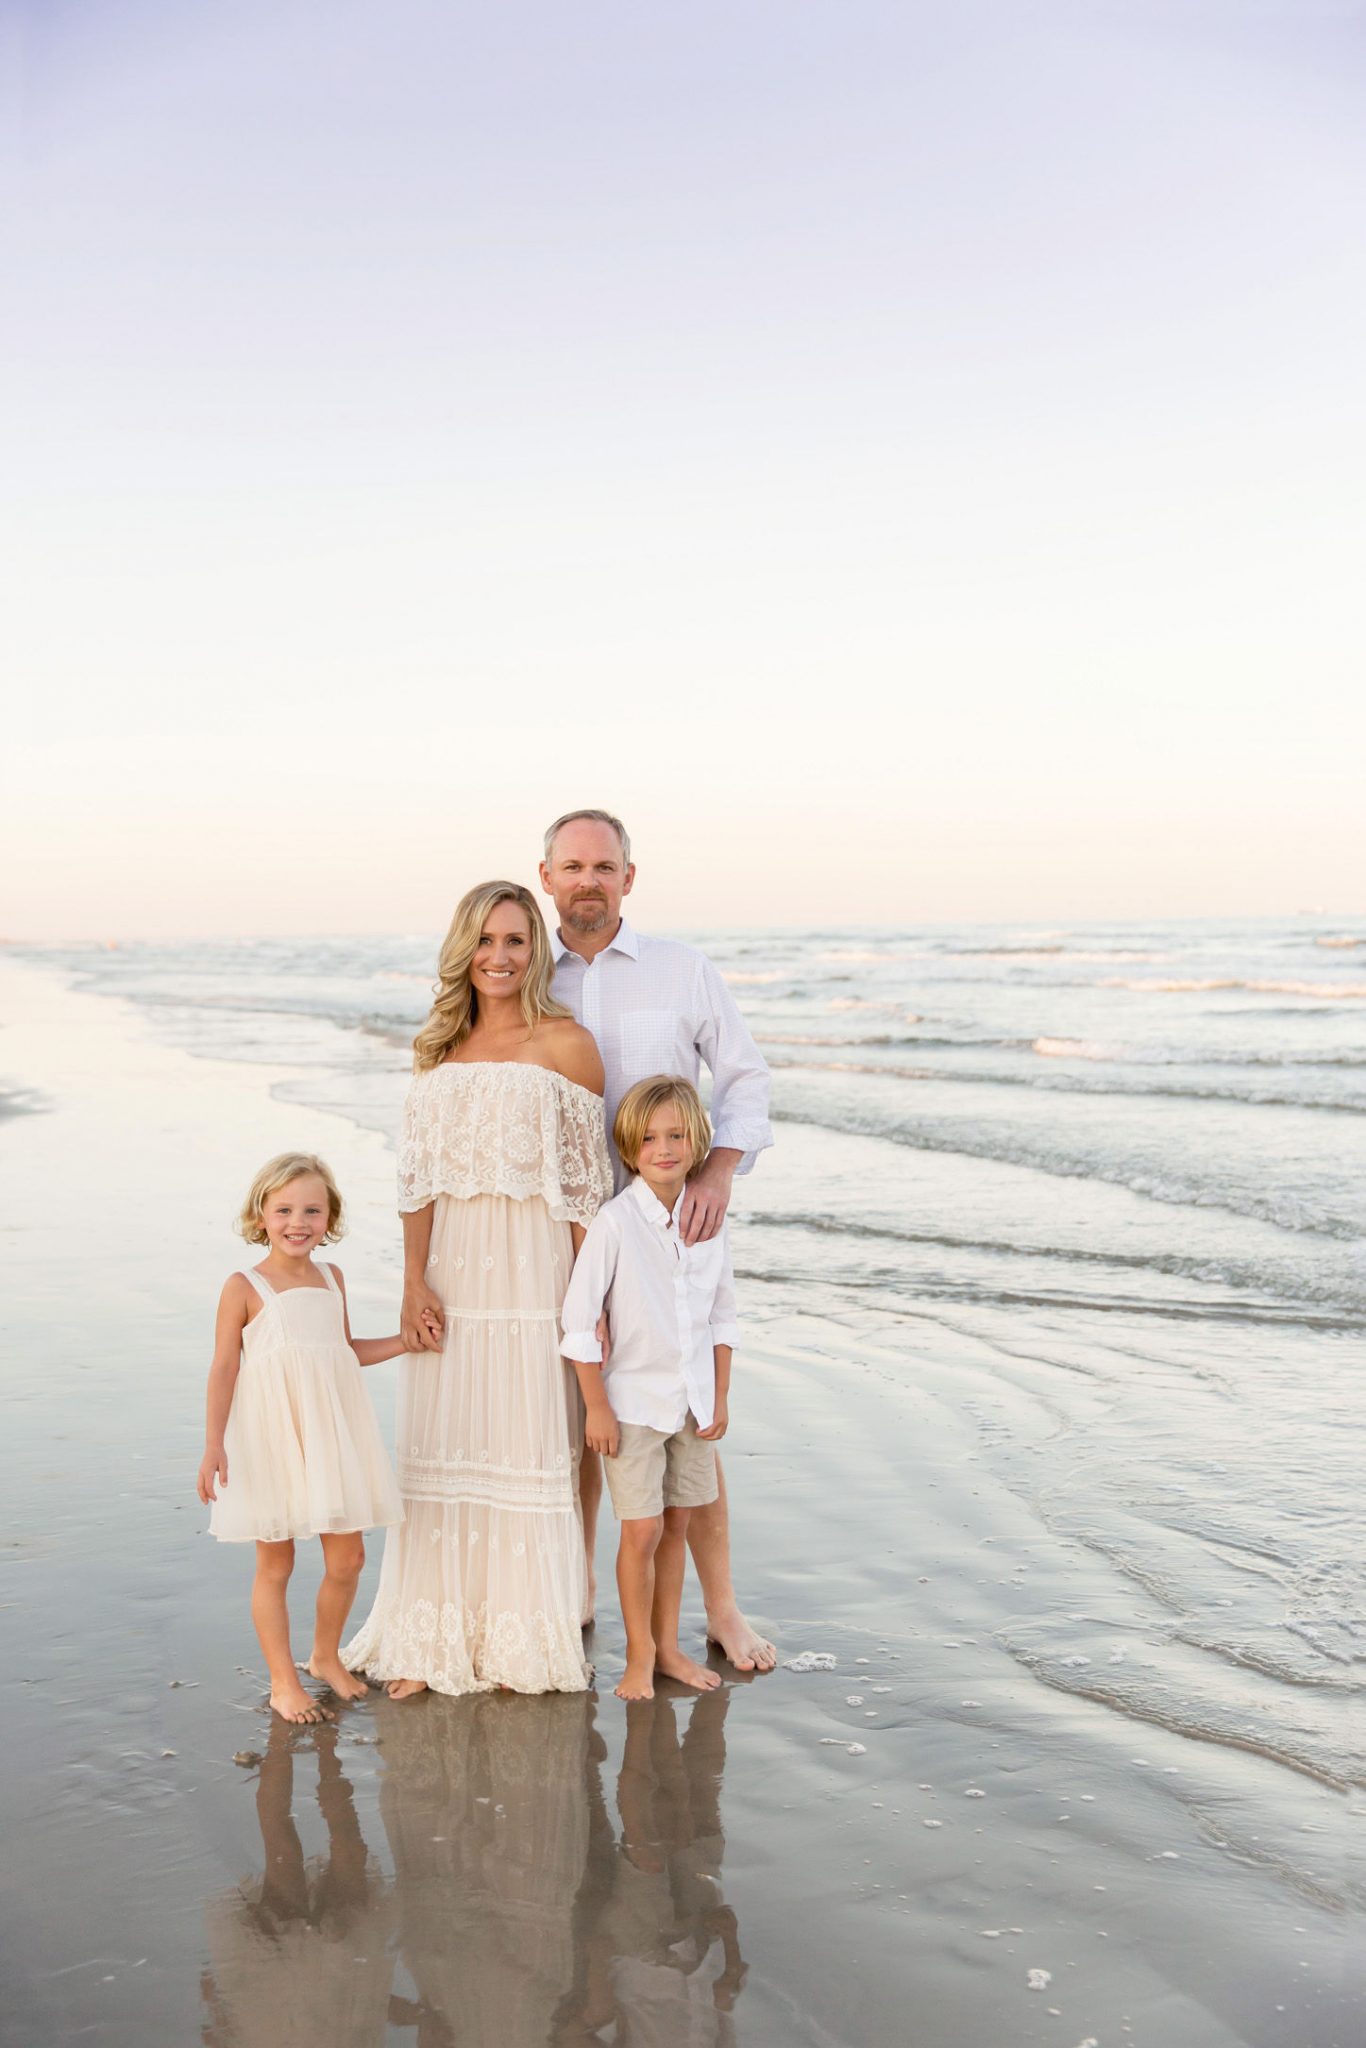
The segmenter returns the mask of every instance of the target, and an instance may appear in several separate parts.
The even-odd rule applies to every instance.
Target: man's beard
[[[586,900],[572,905],[565,915],[565,920],[574,931],[585,935],[600,932],[608,921],[608,911],[606,903],[600,898],[590,901]]]

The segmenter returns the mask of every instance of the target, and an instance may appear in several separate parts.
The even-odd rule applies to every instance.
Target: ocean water
[[[998,1631],[1012,1656],[1043,1683],[1103,1698],[1124,1714],[1267,1755],[1333,1783],[1361,1782],[1365,1638],[1359,1466],[1366,1411],[1366,931],[1306,918],[1280,922],[687,934],[720,964],[773,1068],[776,1141],[737,1203],[736,1260],[761,1319],[800,1316],[831,1332],[833,1402],[841,1347],[875,1346],[883,1370],[914,1372],[897,1333],[937,1329],[974,1367],[961,1389],[987,1468],[1030,1506],[1044,1539],[1086,1546],[1109,1574],[1116,1596],[1086,1615],[1025,1611]],[[200,1055],[271,1064],[278,1094],[393,1133],[406,1083],[408,1042],[425,1012],[438,936],[28,948],[84,987],[141,1004],[167,1039]]]

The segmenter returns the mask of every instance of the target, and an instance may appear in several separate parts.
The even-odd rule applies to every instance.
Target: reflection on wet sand
[[[607,1749],[595,1725],[598,1703],[591,1695],[428,1697],[415,1706],[374,1703],[383,1769],[378,1805],[394,1874],[388,1883],[362,1837],[351,1786],[340,1770],[337,1729],[273,1730],[256,1792],[265,1870],[210,1906],[207,2048],[368,2048],[412,2038],[422,2048],[535,2048],[597,2041],[614,2021],[616,2043],[688,2048],[734,2041],[731,2009],[744,1977],[734,1914],[722,1898],[720,1793],[729,1689],[694,1700],[660,1697],[630,1706],[612,1819],[601,1779]],[[292,1811],[296,1754],[309,1770],[315,1753],[328,1853],[306,1862]]]
[[[547,2042],[553,2014],[575,1976],[575,1907],[587,1856],[592,1700],[583,1694],[525,1697],[495,1694],[450,1701],[434,1696],[414,1707],[383,1704],[378,1711],[384,1768],[380,1805],[394,1866],[400,1953],[423,2011],[444,2021],[449,2033],[418,2029],[423,2048],[448,2038],[478,2048],[527,2048]]]
[[[201,1982],[207,2013],[202,2036],[207,2048],[369,2048],[385,2039],[393,1964],[390,1948],[393,1899],[362,1839],[350,1783],[341,1771],[335,1727],[311,1728],[305,1749],[316,1754],[318,1806],[327,1830],[328,1852],[306,1861],[292,1811],[297,1731],[274,1719],[259,1776],[256,1801],[264,1859],[263,1872],[210,1905],[207,1918],[210,1965]]]
[[[562,2009],[552,2038],[558,2045],[594,2041],[615,2021],[614,2041],[649,2048],[721,2048],[735,2039],[732,2011],[745,1977],[735,1914],[724,1900],[720,1875],[724,1846],[719,1799],[725,1758],[724,1725],[731,1691],[724,1689],[696,1699],[680,1742],[676,1699],[663,1695],[628,1706],[626,1742],[617,1783],[618,1838],[602,1806],[597,1810],[606,1833],[605,1853],[594,1857],[596,1882],[584,1900],[580,1981]]]

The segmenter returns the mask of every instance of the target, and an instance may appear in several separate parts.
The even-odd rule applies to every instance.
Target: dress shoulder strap
[[[321,1271],[329,1289],[335,1296],[341,1297],[341,1292],[330,1266],[324,1261],[318,1261],[318,1267]]]
[[[264,1302],[268,1303],[277,1298],[275,1291],[263,1279],[260,1275],[248,1269],[243,1269],[243,1276],[261,1297]]]

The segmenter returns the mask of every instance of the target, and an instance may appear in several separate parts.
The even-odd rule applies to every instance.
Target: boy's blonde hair
[[[290,1182],[305,1175],[317,1176],[325,1184],[328,1200],[328,1227],[324,1241],[332,1244],[344,1234],[343,1201],[331,1170],[319,1156],[300,1152],[286,1152],[272,1158],[262,1167],[253,1180],[235,1227],[248,1244],[267,1245],[270,1239],[263,1225],[264,1207],[270,1196]]]
[[[633,1176],[638,1172],[638,1156],[648,1126],[655,1113],[673,1101],[678,1107],[680,1120],[692,1152],[689,1171],[699,1166],[709,1153],[712,1135],[711,1124],[694,1085],[682,1077],[660,1074],[635,1083],[622,1098],[615,1115],[612,1135],[623,1164]]]
[[[532,1031],[542,1017],[569,1018],[573,1014],[551,996],[550,987],[556,965],[538,902],[524,886],[509,881],[492,881],[469,889],[456,908],[438,960],[438,981],[430,1014],[414,1041],[414,1067],[418,1073],[438,1065],[469,1036],[477,1013],[477,996],[471,985],[469,969],[486,920],[498,903],[513,902],[527,914],[531,960],[520,993],[521,1014]]]

